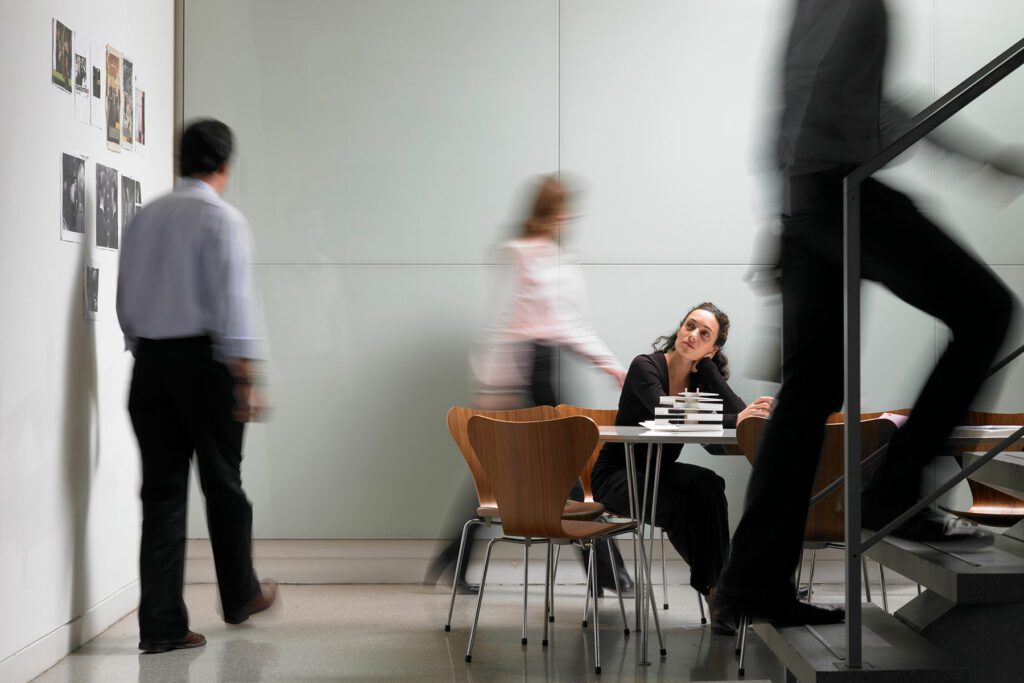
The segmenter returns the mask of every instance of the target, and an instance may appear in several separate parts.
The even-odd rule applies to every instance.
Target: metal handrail
[[[910,129],[872,158],[854,169],[844,180],[844,346],[844,369],[846,416],[845,443],[845,469],[846,603],[847,668],[862,669],[862,619],[860,597],[861,581],[860,570],[862,546],[866,548],[935,499],[921,501],[862,545],[860,534],[861,529],[860,390],[860,291],[861,269],[860,226],[860,199],[861,183],[905,151],[1024,63],[1024,39],[1021,39],[912,119]],[[994,457],[995,453],[989,452],[985,458]],[[1021,435],[1015,433],[1010,443]]]

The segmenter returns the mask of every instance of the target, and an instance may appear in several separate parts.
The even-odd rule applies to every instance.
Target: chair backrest
[[[482,416],[473,416],[468,423],[469,440],[493,489],[501,515],[503,532],[513,536],[566,538],[562,523],[565,496],[593,451],[599,435],[597,425],[588,417],[576,416],[532,422],[514,422],[497,420]]]
[[[612,409],[592,409],[563,404],[556,407],[557,416],[562,417],[577,415],[588,417],[599,426],[609,426],[614,425],[618,410]],[[584,491],[584,501],[594,501],[591,483],[591,473],[599,455],[603,444],[598,442],[590,458],[585,465],[581,473],[580,477]]]
[[[496,503],[492,488],[489,483],[468,439],[467,425],[472,416],[479,415],[507,421],[531,421],[551,419],[556,416],[555,409],[550,406],[541,406],[515,410],[488,411],[456,406],[448,411],[447,422],[450,433],[468,466],[476,489],[480,506],[495,507]]]
[[[809,509],[805,533],[805,541],[828,543],[840,543],[845,540],[844,507],[844,486],[841,485]],[[836,414],[830,420],[838,418],[838,422],[830,421],[825,428],[825,437],[816,477],[812,489],[812,496],[821,490],[844,473],[844,441],[845,431],[842,414]],[[868,457],[891,439],[897,427],[891,420],[874,417],[861,420],[861,459]],[[753,464],[767,420],[759,417],[748,417],[737,426],[737,439],[744,456]]]

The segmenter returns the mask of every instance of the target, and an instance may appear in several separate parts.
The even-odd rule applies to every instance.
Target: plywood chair
[[[817,549],[832,546],[841,546],[845,542],[844,503],[844,485],[839,487],[809,509],[805,533],[805,549],[810,549],[812,554],[808,588],[809,601],[813,588],[814,569]],[[824,442],[816,476],[812,489],[812,497],[844,473],[844,415],[837,413],[829,417],[826,425]],[[861,459],[868,457],[891,439],[897,427],[891,420],[881,418],[882,413],[866,413],[861,416]],[[737,439],[740,449],[752,465],[768,419],[760,417],[748,417],[737,426]],[[867,581],[866,563],[862,557],[866,596],[870,602],[870,589]],[[883,603],[887,603],[884,578],[881,573],[882,581]],[[800,576],[798,572],[797,583],[799,588]]]
[[[449,610],[444,630],[450,632],[458,579],[463,562],[469,560],[465,556],[466,540],[470,526],[500,524],[500,516],[493,490],[469,441],[467,427],[470,418],[479,415],[507,421],[532,421],[556,418],[555,407],[541,406],[515,410],[486,411],[457,406],[448,410],[447,421],[449,431],[468,467],[478,496],[477,516],[467,521],[463,528],[453,581]],[[595,520],[604,513],[604,506],[592,501],[583,503],[567,502],[564,506],[563,513],[567,519],[582,520]],[[524,562],[524,611],[523,644],[526,638],[525,609],[525,599],[527,588],[528,568]]]
[[[578,415],[589,417],[599,426],[614,426],[617,415],[617,410],[611,409],[595,409],[563,404],[555,407],[559,417]],[[602,444],[598,443],[581,476],[585,500],[593,500],[593,495],[590,477],[594,466],[600,454]],[[664,530],[660,528],[660,538],[661,560],[663,591],[663,609],[668,610],[666,559]],[[698,604],[700,609],[701,623],[706,625],[707,621],[701,597],[698,592]],[[615,512],[618,516],[625,517],[629,515],[618,514],[622,511],[608,511]],[[556,550],[556,569],[557,567],[557,548]],[[634,566],[634,571],[638,570],[638,566]],[[616,581],[616,588],[618,592],[618,585]]]
[[[990,514],[997,513],[1005,516],[1009,524],[1015,523],[1011,519],[1014,514],[1024,515],[1024,501],[1016,497],[969,478],[968,483],[972,496],[972,504],[966,512],[970,514]],[[1010,425],[1015,426],[1024,425],[1024,413],[994,413],[978,411],[968,411],[966,423],[970,425]],[[962,453],[979,449],[973,447],[960,447],[956,449],[957,459],[962,465]],[[1024,450],[1022,443],[1018,442],[1009,447],[1006,451],[1011,452]],[[983,523],[991,523],[990,519]]]
[[[552,544],[578,543],[591,551],[588,571],[595,594],[597,589],[594,567],[594,541],[634,531],[637,525],[632,521],[615,523],[567,520],[563,517],[565,495],[582,471],[598,441],[597,425],[587,417],[577,416],[533,422],[513,422],[497,420],[482,416],[475,416],[469,419],[468,430],[470,442],[492,487],[501,515],[503,536],[490,540],[487,549],[475,616],[465,658],[470,663],[481,608],[492,549],[497,542],[521,543],[527,550],[532,543],[548,543],[546,583],[550,582],[553,555]],[[595,673],[601,673],[599,613],[595,599],[593,608]],[[546,585],[543,645],[547,646],[549,586]]]

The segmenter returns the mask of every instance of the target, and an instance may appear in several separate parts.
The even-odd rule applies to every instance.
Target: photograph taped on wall
[[[121,238],[123,241],[131,222],[141,205],[141,182],[122,174],[121,181],[121,213],[122,219]]]
[[[96,227],[96,247],[117,250],[119,241],[118,236],[119,223],[118,218],[118,170],[96,163]]]
[[[68,93],[72,93],[72,64],[73,60],[72,37],[72,30],[55,18],[52,18],[52,63],[51,82],[55,85]]]
[[[93,321],[98,319],[99,281],[99,264],[91,259],[85,262],[83,287],[84,295],[83,306],[84,304],[84,319]]]
[[[90,44],[88,40],[82,37],[79,32],[74,32],[74,102],[76,120],[89,124],[91,115],[90,76],[89,60]]]
[[[103,87],[105,71],[105,49],[103,43],[92,43],[91,48],[92,90],[90,119],[93,126],[102,130],[105,125],[105,120]]]
[[[121,69],[122,79],[121,147],[126,150],[132,150],[134,138],[134,73],[133,62],[126,58],[122,57],[122,65]]]
[[[72,242],[85,242],[85,158],[63,152],[61,164],[61,215],[60,236],[62,240]]]
[[[105,58],[106,70],[106,137],[108,149],[119,153],[121,149],[121,73],[122,61],[121,54],[111,46],[107,45]]]
[[[136,77],[135,90],[136,109],[135,116],[135,127],[136,131],[135,140],[136,145],[135,150],[139,155],[144,155],[145,147],[145,91],[142,82]]]

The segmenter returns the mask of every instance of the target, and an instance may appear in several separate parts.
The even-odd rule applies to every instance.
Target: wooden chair
[[[503,536],[490,540],[486,553],[482,580],[465,660],[470,663],[492,549],[497,542],[522,543],[527,550],[532,543],[548,543],[543,646],[547,646],[548,618],[553,544],[579,543],[590,551],[588,574],[595,594],[597,589],[594,567],[594,540],[636,530],[635,522],[606,523],[602,522],[568,520],[563,517],[566,494],[590,458],[598,440],[598,428],[592,420],[579,416],[532,422],[513,422],[497,420],[482,416],[473,416],[467,425],[470,443],[492,487],[501,515]],[[595,673],[601,673],[599,615],[595,599],[593,608]]]
[[[449,610],[444,630],[450,632],[458,579],[463,561],[468,561],[464,554],[468,531],[471,526],[501,524],[500,516],[493,490],[469,441],[467,427],[470,418],[479,415],[507,421],[532,421],[556,418],[555,407],[541,406],[516,410],[487,411],[455,406],[448,411],[447,420],[449,431],[468,467],[478,496],[477,516],[467,521],[463,528],[453,581]],[[604,506],[592,501],[582,503],[570,502],[565,504],[563,512],[567,519],[586,521],[596,519],[604,513]],[[525,598],[527,589],[528,567],[524,561],[524,609],[523,644],[526,644]]]
[[[578,415],[589,417],[599,426],[614,426],[617,415],[617,410],[611,409],[593,409],[564,404],[555,407],[559,417]],[[581,476],[585,500],[594,500],[590,476],[600,454],[602,444],[598,443]],[[667,581],[665,543],[664,529],[660,529],[660,540],[663,592],[663,609],[668,610]],[[707,624],[702,598],[698,592],[698,602],[701,618],[701,624]],[[620,514],[616,511],[607,511],[622,517],[629,517]],[[639,567],[635,561],[634,573],[638,571]],[[556,550],[556,569],[557,567],[557,548]]]
[[[813,551],[809,583],[808,598],[810,601],[813,582],[816,550],[824,547],[835,546],[841,547],[845,540],[845,522],[844,485],[839,487],[809,509],[805,532],[805,548]],[[813,496],[844,473],[844,415],[836,412],[827,421],[821,457],[812,490]],[[868,457],[891,439],[897,426],[890,420],[880,418],[881,413],[866,413],[861,416],[861,459]],[[737,440],[745,457],[752,465],[768,419],[757,417],[749,417],[741,422],[737,429]],[[865,580],[865,589],[870,602],[870,588]],[[883,577],[883,602],[887,602]],[[863,570],[866,578],[866,562]]]
[[[1007,493],[1000,491],[980,482],[968,478],[968,483],[972,496],[972,504],[967,512],[985,512],[994,508],[1010,513],[1020,512],[1024,516],[1024,501]],[[993,413],[978,411],[968,411],[966,423],[973,426],[986,425],[1011,425],[1015,426],[1024,425],[1024,413]],[[973,447],[960,447],[955,449],[957,460],[962,465],[962,453],[977,450],[989,450]],[[1007,452],[1018,452],[1024,450],[1022,443],[1018,442],[1008,447]]]

